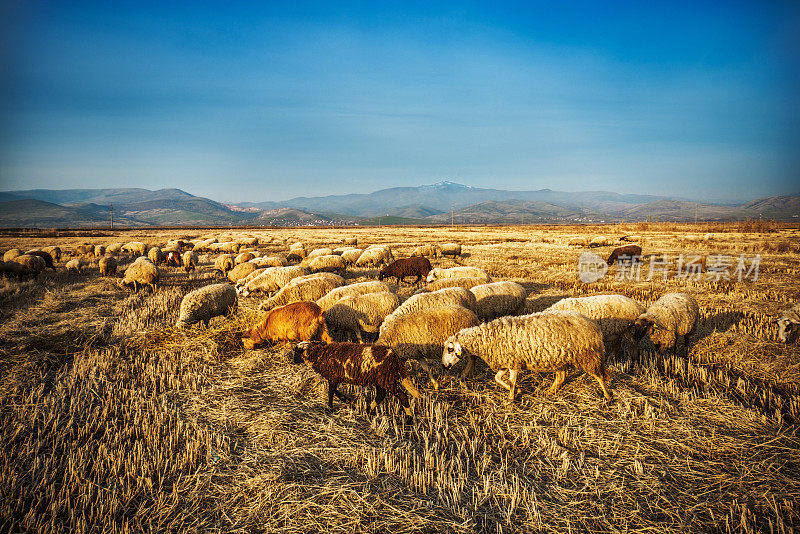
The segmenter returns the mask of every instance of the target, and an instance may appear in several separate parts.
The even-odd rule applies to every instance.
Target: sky
[[[763,0],[751,2],[419,2],[49,2],[12,0],[0,3],[0,190],[124,187],[176,188],[224,202],[283,200],[291,197],[370,192],[387,187],[420,185],[449,180],[472,186],[516,190],[549,189],[569,191],[602,190],[729,202],[800,191],[800,3]]]

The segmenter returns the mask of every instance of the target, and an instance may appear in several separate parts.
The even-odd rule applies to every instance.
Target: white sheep
[[[568,246],[588,246],[589,244],[589,240],[585,237],[574,237],[568,240]]]
[[[275,307],[299,301],[316,301],[333,289],[344,285],[344,279],[341,277],[332,273],[316,273],[310,275],[299,277],[292,280],[282,288],[273,296],[265,300],[259,305],[259,309],[264,310],[269,310]]]
[[[269,294],[276,292],[285,286],[292,280],[309,274],[308,270],[299,266],[288,266],[284,267],[273,267],[267,268],[259,275],[245,283],[239,285],[238,291],[243,296],[248,296],[253,293],[258,292]]]
[[[150,248],[147,254],[148,257],[153,264],[158,265],[164,261],[164,255],[162,251],[159,247],[155,246]]]
[[[123,251],[124,244],[120,243],[114,243],[106,246],[106,254],[117,256]],[[59,255],[60,257],[60,252]]]
[[[236,311],[238,303],[236,291],[228,284],[220,283],[205,286],[187,293],[183,298],[181,302],[179,316],[176,327],[184,328],[202,321],[208,327],[211,318],[222,315],[227,316]]]
[[[573,366],[591,375],[598,381],[606,399],[612,399],[605,382],[609,379],[605,364],[605,356],[602,333],[597,323],[575,312],[547,311],[516,317],[503,317],[481,325],[461,330],[446,341],[442,356],[442,364],[448,369],[466,355],[470,360],[468,367],[475,357],[483,359],[486,364],[496,372],[495,381],[509,391],[508,399],[513,403],[518,375],[525,368],[535,372],[556,372],[556,377],[549,391],[554,394],[566,379],[568,366]],[[506,373],[509,378],[508,383],[502,378]],[[465,369],[465,375],[472,372]]]
[[[614,242],[613,240],[605,236],[597,236],[590,241],[588,245],[591,247],[611,246]]]
[[[332,290],[316,302],[324,312],[339,300],[346,297],[352,297],[370,293],[381,292],[390,292],[391,290],[387,284],[379,281],[368,281],[341,286]]]
[[[115,275],[117,270],[117,262],[115,258],[111,256],[105,256],[100,258],[98,263],[100,271],[100,275],[106,277]]]
[[[182,259],[184,266],[184,268],[187,273],[195,270],[199,262],[198,258],[198,254],[193,250],[187,250],[183,255]]]
[[[363,342],[363,333],[375,334],[386,317],[394,311],[399,305],[399,298],[396,294],[386,291],[380,291],[345,297],[339,299],[325,311],[325,320],[329,330],[337,330],[354,334],[359,342]]]
[[[419,257],[437,258],[439,254],[439,248],[435,245],[420,245],[413,250],[411,254],[412,258],[413,257],[421,256]]]
[[[456,243],[445,243],[437,246],[441,255],[444,256],[452,255],[454,259],[462,254],[462,248],[460,244]]]
[[[214,265],[214,271],[220,272],[223,276],[227,276],[228,272],[235,267],[234,258],[231,254],[222,254],[216,258]]]
[[[415,312],[424,309],[455,305],[466,308],[474,312],[476,303],[475,296],[468,290],[458,287],[446,288],[430,293],[421,293],[410,297],[391,314],[386,319],[381,327],[381,332],[402,315]]]
[[[43,251],[49,253],[55,262],[61,262],[62,249],[58,246],[48,246],[42,248]]]
[[[137,256],[142,256],[146,255],[148,248],[147,244],[140,242],[130,242],[123,245],[121,250],[129,254]]]
[[[428,373],[431,382],[437,390],[439,385],[433,375],[433,370],[427,359],[438,360],[441,354],[446,340],[459,331],[479,324],[480,322],[474,312],[461,306],[455,305],[422,309],[399,316],[389,324],[382,325],[377,343],[391,347],[404,358],[418,361],[421,367]]]
[[[418,290],[413,294],[417,294],[436,291],[448,287],[461,287],[465,289],[470,289],[475,286],[485,284],[486,280],[482,278],[466,277],[456,277],[454,278],[440,278],[430,283],[426,286]]]
[[[349,249],[345,250],[341,253],[341,256],[344,261],[346,265],[352,265],[356,262],[363,252],[363,249],[354,248]]]
[[[244,262],[237,265],[227,273],[227,277],[231,282],[236,283],[240,280],[243,279],[258,269],[256,265],[252,263],[248,262]]]
[[[256,258],[256,255],[249,251],[240,252],[236,257],[234,261],[236,265],[238,265],[245,262],[249,262],[255,258]]]
[[[475,311],[479,318],[484,321],[490,321],[496,318],[508,315],[518,315],[524,313],[527,292],[523,286],[518,283],[510,281],[502,281],[486,284],[477,285],[468,290],[474,294],[476,300]]]
[[[463,278],[467,277],[474,278],[479,278],[483,280],[483,283],[491,282],[491,278],[485,270],[475,267],[461,266],[447,269],[438,267],[431,270],[427,278],[427,282],[430,283],[438,279],[445,278]]]
[[[327,247],[321,248],[313,249],[306,257],[306,261],[317,257],[324,256],[333,255],[333,249]]]
[[[23,251],[18,248],[12,248],[4,253],[3,257],[3,261],[6,262],[11,261],[16,258],[23,255]]]
[[[596,295],[586,297],[568,298],[562,299],[551,306],[545,311],[575,311],[597,322],[599,325],[605,341],[611,343],[615,354],[620,351],[622,338],[628,340],[633,346],[634,355],[638,354],[638,344],[634,338],[634,324],[641,314],[646,311],[645,307],[633,299],[623,295]]]
[[[261,268],[272,267],[284,267],[288,265],[286,259],[280,256],[262,256],[264,257],[259,257],[249,260],[256,265]]]
[[[125,271],[122,285],[132,285],[135,292],[138,291],[140,285],[149,285],[154,293],[157,288],[158,282],[160,278],[158,269],[147,257],[139,257],[145,259],[138,259],[128,266]]]
[[[359,257],[355,263],[355,265],[359,267],[368,266],[377,266],[390,263],[395,260],[390,248],[383,246],[375,246],[372,248],[367,248]]]
[[[688,341],[694,334],[699,322],[699,306],[697,302],[691,295],[684,293],[667,293],[647,308],[646,312],[640,315],[635,322],[635,329],[634,336],[637,342],[647,334],[658,351],[663,353],[668,349],[675,350],[678,336],[682,336],[684,347],[688,347]]]
[[[343,272],[346,267],[344,260],[341,256],[330,254],[331,255],[316,256],[307,263],[307,266],[312,273],[323,272]]]

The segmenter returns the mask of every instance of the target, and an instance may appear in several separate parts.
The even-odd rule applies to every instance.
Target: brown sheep
[[[623,259],[630,260],[641,260],[642,248],[638,245],[626,245],[626,246],[615,248],[611,253],[607,261],[607,265],[611,266],[619,260]]]
[[[178,267],[182,266],[181,256],[179,252],[175,251],[171,251],[167,253],[165,262],[167,266]]]
[[[247,350],[268,341],[289,343],[296,341],[308,341],[317,338],[328,344],[333,341],[328,332],[325,321],[325,314],[316,303],[299,301],[269,311],[260,322],[247,332],[247,337],[242,338],[243,345]]]
[[[393,277],[397,279],[398,283],[403,283],[405,277],[417,277],[413,284],[415,285],[427,277],[432,268],[430,261],[424,257],[411,257],[397,260],[382,268],[379,274],[379,280],[383,280],[386,277]]]

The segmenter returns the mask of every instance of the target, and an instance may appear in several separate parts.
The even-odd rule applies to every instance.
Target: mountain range
[[[113,209],[114,224],[121,226],[215,226],[238,225],[271,226],[312,226],[394,224],[486,224],[581,223],[653,220],[664,221],[683,221],[704,220],[723,221],[758,218],[797,222],[800,214],[800,194],[760,198],[738,205],[702,204],[681,199],[648,195],[623,194],[605,191],[565,192],[546,189],[527,191],[512,191],[479,188],[446,181],[435,184],[412,187],[396,187],[368,193],[315,197],[299,197],[283,201],[223,203],[175,189],[148,190],[139,188],[47,190],[43,189],[0,192],[0,227],[87,227],[108,226]]]

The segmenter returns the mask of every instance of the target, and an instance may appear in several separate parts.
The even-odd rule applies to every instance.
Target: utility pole
[[[113,229],[113,203],[110,204],[111,211],[110,228],[112,231]]]
[[[699,203],[696,203],[696,207],[695,214],[694,223],[697,224],[698,215]]]
[[[524,213],[522,213],[521,216],[521,225],[525,226],[524,225]]]
[[[454,204],[452,204],[451,207],[451,228],[453,228],[454,224]]]

